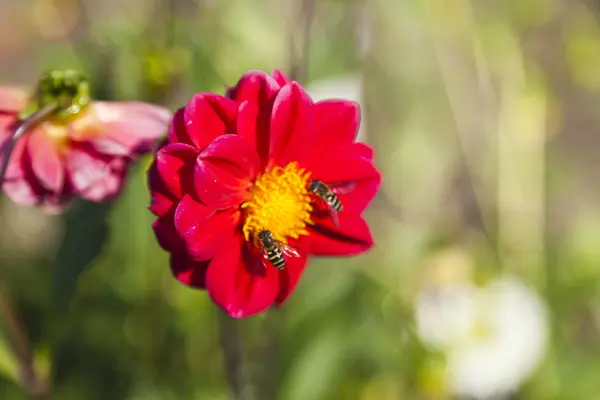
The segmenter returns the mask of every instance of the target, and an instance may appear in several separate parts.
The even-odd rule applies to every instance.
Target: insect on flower
[[[165,108],[143,102],[109,102],[92,100],[88,82],[81,73],[71,70],[52,70],[41,77],[35,90],[30,94],[22,89],[10,86],[0,86],[0,161],[3,169],[0,173],[1,190],[16,203],[39,206],[48,211],[61,212],[75,196],[97,202],[113,199],[120,193],[129,167],[139,156],[155,149],[159,138],[165,134],[172,114]]]
[[[322,182],[317,180],[312,180],[309,185],[308,191],[314,194],[325,202],[333,222],[336,227],[339,227],[339,218],[338,213],[343,211],[343,205],[336,193],[340,194],[349,192],[353,188],[350,186],[331,188]]]
[[[150,210],[158,217],[152,226],[160,246],[171,254],[171,272],[184,284],[206,290],[213,301],[233,317],[247,317],[284,303],[294,290],[310,256],[344,256],[361,254],[373,246],[373,237],[362,215],[381,185],[381,176],[373,161],[373,150],[365,144],[355,142],[360,116],[358,104],[343,100],[313,101],[301,86],[278,71],[271,75],[258,71],[250,71],[223,96],[211,93],[199,93],[173,115],[167,140],[157,152],[148,173],[151,196]]]
[[[289,257],[300,257],[300,254],[295,250],[289,246],[280,242],[275,239],[270,231],[264,230],[258,234],[258,239],[262,248],[264,257],[276,268],[281,270],[285,268],[285,259],[284,254]]]

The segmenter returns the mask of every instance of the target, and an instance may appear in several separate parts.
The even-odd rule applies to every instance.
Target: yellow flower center
[[[310,172],[298,168],[296,163],[292,162],[285,167],[276,167],[259,176],[251,188],[245,201],[241,206],[245,211],[245,222],[243,228],[244,237],[248,241],[252,240],[255,246],[259,246],[258,235],[262,230],[270,230],[275,239],[287,244],[287,238],[297,238],[308,233],[306,229],[307,224],[312,224],[310,214],[312,210],[311,201],[307,189],[310,176]]]

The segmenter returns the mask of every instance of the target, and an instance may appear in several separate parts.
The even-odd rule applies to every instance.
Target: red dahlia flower
[[[301,86],[276,71],[272,76],[259,72],[248,72],[224,97],[210,93],[197,93],[187,105],[176,112],[170,127],[168,139],[158,152],[149,172],[149,182],[152,198],[150,209],[158,218],[153,225],[159,244],[171,254],[171,269],[178,280],[189,286],[206,289],[213,300],[232,317],[250,316],[286,300],[296,285],[310,255],[354,255],[364,252],[374,244],[370,231],[361,215],[379,188],[381,176],[373,164],[373,151],[367,145],[354,142],[360,119],[358,106],[354,102],[335,100],[314,103]],[[276,240],[295,249],[299,256],[285,255],[285,267],[280,271],[264,258],[258,234],[268,229]],[[338,196],[343,205],[337,227],[322,200],[308,191],[312,179],[321,181],[333,188],[343,187]]]
[[[93,201],[104,201],[114,197],[120,193],[128,166],[141,154],[155,150],[158,139],[165,134],[172,114],[165,108],[141,102],[90,102],[86,83],[82,81],[73,89],[77,91],[76,98],[79,102],[68,109],[60,110],[18,140],[10,158],[2,190],[15,202],[30,205],[39,205],[49,211],[57,212],[62,210],[74,196]],[[56,100],[61,94],[43,87],[31,97],[26,91],[13,87],[0,87],[0,160],[5,145],[23,118],[46,103]],[[53,71],[48,77],[64,76],[64,71]]]

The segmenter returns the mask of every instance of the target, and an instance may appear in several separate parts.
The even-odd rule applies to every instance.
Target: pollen
[[[297,238],[308,233],[306,229],[307,225],[312,224],[310,214],[312,210],[311,201],[307,188],[311,173],[297,167],[297,163],[293,162],[284,167],[276,167],[259,176],[253,184],[245,201],[241,206],[245,213],[245,222],[243,228],[245,239],[252,242],[258,247],[258,234],[264,230],[270,230],[275,239],[283,243],[287,243],[288,238]]]

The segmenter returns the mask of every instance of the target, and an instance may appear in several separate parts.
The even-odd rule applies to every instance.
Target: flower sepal
[[[24,120],[30,117],[38,111],[50,105],[54,104],[56,108],[48,119],[56,123],[67,123],[84,110],[91,101],[89,82],[83,74],[75,70],[67,69],[69,70],[51,70],[42,75],[39,80],[35,91],[27,105],[19,115],[19,119]]]

